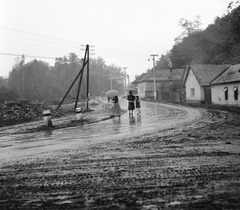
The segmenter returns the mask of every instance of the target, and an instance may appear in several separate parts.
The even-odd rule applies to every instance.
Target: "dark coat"
[[[128,110],[135,110],[134,99],[135,101],[135,96],[133,95],[128,95],[127,99],[128,101]]]

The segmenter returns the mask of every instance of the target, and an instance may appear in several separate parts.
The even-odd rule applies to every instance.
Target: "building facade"
[[[184,84],[186,92],[186,101],[188,102],[199,103],[210,104],[212,103],[212,99],[211,82],[228,68],[229,68],[229,65],[191,65],[187,67],[187,69],[186,73],[184,77]]]
[[[240,105],[240,64],[238,64],[230,67],[212,82],[212,102],[213,104],[226,105]]]
[[[157,92],[159,92],[162,90],[168,89],[171,85],[175,83],[180,83],[181,85],[183,78],[185,69],[156,69],[155,75],[156,87]],[[150,71],[148,72],[140,75],[133,83],[137,86],[138,94],[140,98],[150,98],[150,99],[154,98],[154,78],[153,73],[154,72]]]

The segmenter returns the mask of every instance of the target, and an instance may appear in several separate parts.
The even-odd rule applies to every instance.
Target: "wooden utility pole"
[[[88,104],[89,100],[89,45],[87,45],[87,55],[88,59],[87,66],[87,91],[86,95],[87,103],[86,108],[88,111],[89,107],[89,102]]]
[[[74,109],[78,108],[77,107],[78,99],[79,99],[79,95],[81,87],[82,80],[83,76],[83,70],[80,76],[78,88],[76,99]],[[83,64],[88,63],[89,63],[89,57],[88,46],[87,44],[84,57],[83,62]],[[87,105],[88,107],[88,103],[87,101]],[[84,70],[85,65],[83,68]]]
[[[126,71],[127,67],[123,67],[124,71],[124,94],[125,94],[127,89],[126,76]]]
[[[85,66],[87,65],[87,97],[87,101],[86,110],[90,110],[88,109],[89,93],[89,45],[86,45],[85,54],[83,61],[83,63],[82,67],[74,80],[67,91],[63,97],[61,101],[56,109],[56,110],[59,109],[62,104],[66,98],[73,86],[79,77],[78,91],[77,92],[75,104],[74,108],[76,109],[77,107],[78,100],[81,86],[82,82],[83,75]]]
[[[155,57],[159,56],[155,54],[149,56],[152,56],[153,64],[153,70],[154,84],[154,100],[158,99],[157,98],[156,89],[156,76],[155,61]]]

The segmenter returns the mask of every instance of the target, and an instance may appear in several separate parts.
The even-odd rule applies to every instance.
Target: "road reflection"
[[[121,127],[121,117],[115,117],[112,119],[113,127],[114,134],[118,134]]]
[[[47,129],[49,130],[44,131],[44,137],[48,137],[52,136],[53,132],[53,130],[51,129]]]
[[[136,124],[136,120],[134,116],[129,116],[129,124],[131,125],[135,125]]]
[[[137,115],[137,121],[138,123],[142,123],[141,115]]]
[[[190,114],[183,108],[174,107],[169,105],[154,104],[146,102],[142,102],[141,115],[137,115],[135,111],[133,116],[129,117],[128,112],[120,117],[115,117],[110,120],[103,121],[98,123],[88,124],[80,126],[55,130],[50,129],[45,131],[26,134],[12,135],[0,137],[0,159],[2,158],[6,159],[11,157],[16,158],[22,155],[35,155],[41,152],[59,151],[62,149],[76,149],[87,144],[92,144],[109,141],[114,141],[119,139],[141,135],[168,127],[171,127],[182,121],[186,121],[185,117],[187,114],[190,120],[198,116],[200,112],[192,110]],[[17,152],[21,149],[24,153],[20,154]],[[6,145],[12,145],[7,147]]]

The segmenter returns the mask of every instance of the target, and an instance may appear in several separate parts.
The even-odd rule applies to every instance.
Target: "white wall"
[[[200,86],[195,76],[194,75],[192,70],[190,69],[188,76],[186,80],[185,87],[186,85],[186,100],[200,102],[200,101],[204,101],[204,89],[200,87]],[[195,90],[195,95],[193,98],[191,95],[191,88],[194,88]]]
[[[144,98],[145,96],[146,86],[146,82],[140,82],[142,83],[138,83],[137,86],[138,90],[138,94],[140,98]]]
[[[146,97],[146,91],[152,91],[153,93],[154,89],[154,82],[150,81],[152,82],[148,81],[144,81],[144,82],[137,83],[138,93],[139,97],[142,98]],[[158,86],[163,83],[160,83],[162,82],[156,81],[156,82],[156,89],[158,89]]]
[[[213,85],[212,88],[212,102],[213,104],[228,105],[240,105],[240,82],[237,83],[227,84]],[[233,88],[236,86],[238,86],[238,100],[234,100],[234,93]],[[225,96],[224,89],[226,87],[228,87],[228,100],[225,100]]]

